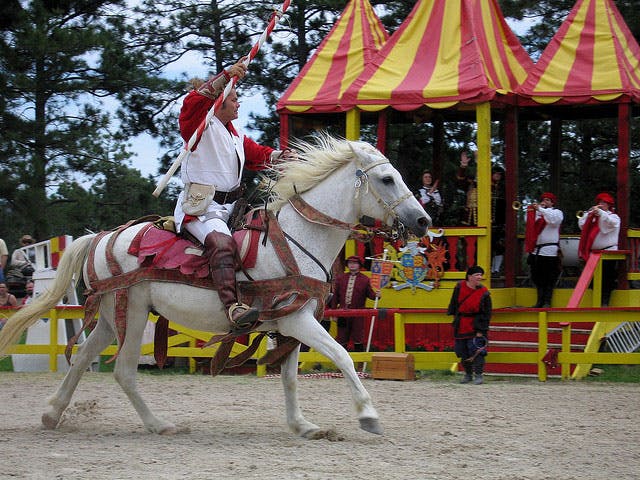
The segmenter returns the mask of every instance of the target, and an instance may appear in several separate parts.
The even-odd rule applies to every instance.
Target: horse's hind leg
[[[303,415],[299,405],[297,389],[298,382],[297,378],[298,368],[298,350],[296,350],[288,355],[286,359],[281,366],[281,377],[284,389],[287,420],[290,429],[295,433],[301,436],[309,438],[312,437],[314,432],[320,431],[320,427],[306,420]]]
[[[130,304],[128,315],[129,320],[125,341],[117,357],[114,372],[114,377],[128,397],[143,422],[146,429],[152,433],[165,434],[172,434],[177,432],[176,426],[170,422],[159,419],[150,410],[137,390],[137,372],[141,341],[148,314],[145,310],[143,314],[132,309]]]
[[[72,358],[72,364],[63,381],[54,395],[50,398],[48,402],[51,408],[42,415],[42,422],[45,427],[49,429],[54,429],[57,425],[64,411],[68,405],[77,386],[80,379],[95,357],[111,343],[115,336],[107,322],[100,318],[95,328],[84,342],[79,346],[78,351]]]

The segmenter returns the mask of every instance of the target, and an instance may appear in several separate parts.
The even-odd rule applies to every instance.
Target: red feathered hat
[[[349,257],[348,257],[346,261],[347,263],[351,261],[353,261],[358,262],[360,266],[363,266],[363,260],[358,256],[354,255]]]
[[[542,200],[546,198],[550,199],[553,202],[554,206],[557,202],[557,199],[555,195],[553,193],[547,192],[541,193],[540,200]]]
[[[610,206],[614,206],[615,205],[615,201],[613,197],[613,196],[608,193],[604,192],[598,194],[595,198],[595,202],[596,204],[601,201],[606,203]]]

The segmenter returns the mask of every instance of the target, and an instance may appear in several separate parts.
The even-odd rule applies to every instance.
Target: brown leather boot
[[[235,242],[231,236],[218,232],[212,232],[207,235],[204,242],[205,254],[208,258],[213,282],[217,289],[221,301],[227,310],[227,316],[232,326],[239,329],[246,328],[250,326],[258,320],[259,311],[246,304],[239,303],[237,299],[235,271],[237,254]]]

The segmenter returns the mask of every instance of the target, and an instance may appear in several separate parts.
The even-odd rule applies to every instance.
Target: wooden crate
[[[377,379],[404,380],[415,380],[415,375],[414,358],[412,354],[402,353],[376,353],[372,355],[372,378]]]

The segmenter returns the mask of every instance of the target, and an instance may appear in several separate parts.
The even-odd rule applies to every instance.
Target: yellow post
[[[394,315],[394,343],[395,341],[394,350],[396,352],[403,353],[406,349],[405,331],[404,324],[404,318],[402,313],[396,312]]]
[[[189,358],[188,356],[189,373],[191,373],[192,374],[196,372],[197,367],[197,363],[194,357],[190,356]],[[196,339],[192,337],[191,337],[188,343],[190,348],[195,348],[196,346]]]
[[[346,130],[345,135],[347,140],[360,140],[360,124],[361,126],[360,117],[360,109],[354,108],[346,112]]]
[[[267,341],[265,336],[260,343],[256,351],[255,356],[256,359],[262,358],[267,352]],[[264,377],[267,372],[267,366],[264,364],[258,364],[256,368],[256,377]],[[255,334],[250,335],[250,340],[252,340]]]
[[[538,377],[539,381],[543,382],[547,380],[547,369],[543,359],[548,349],[548,320],[546,311],[540,311],[538,315]]]
[[[50,310],[49,315],[50,336],[49,361],[49,368],[50,372],[57,372],[57,358],[58,336],[58,316],[57,309],[55,308]]]
[[[485,102],[476,106],[478,160],[477,171],[478,215],[477,226],[486,227],[486,235],[478,237],[477,260],[478,264],[484,267],[489,282],[490,280],[491,268],[491,112],[489,103]]]
[[[571,352],[571,323],[567,322],[562,329],[562,340],[561,353],[567,353],[567,354]],[[561,362],[561,379],[565,380],[569,379],[570,375],[570,363],[566,362]]]
[[[593,279],[592,302],[593,307],[601,307],[602,291],[602,280],[603,260],[601,256],[598,262],[594,271]]]

